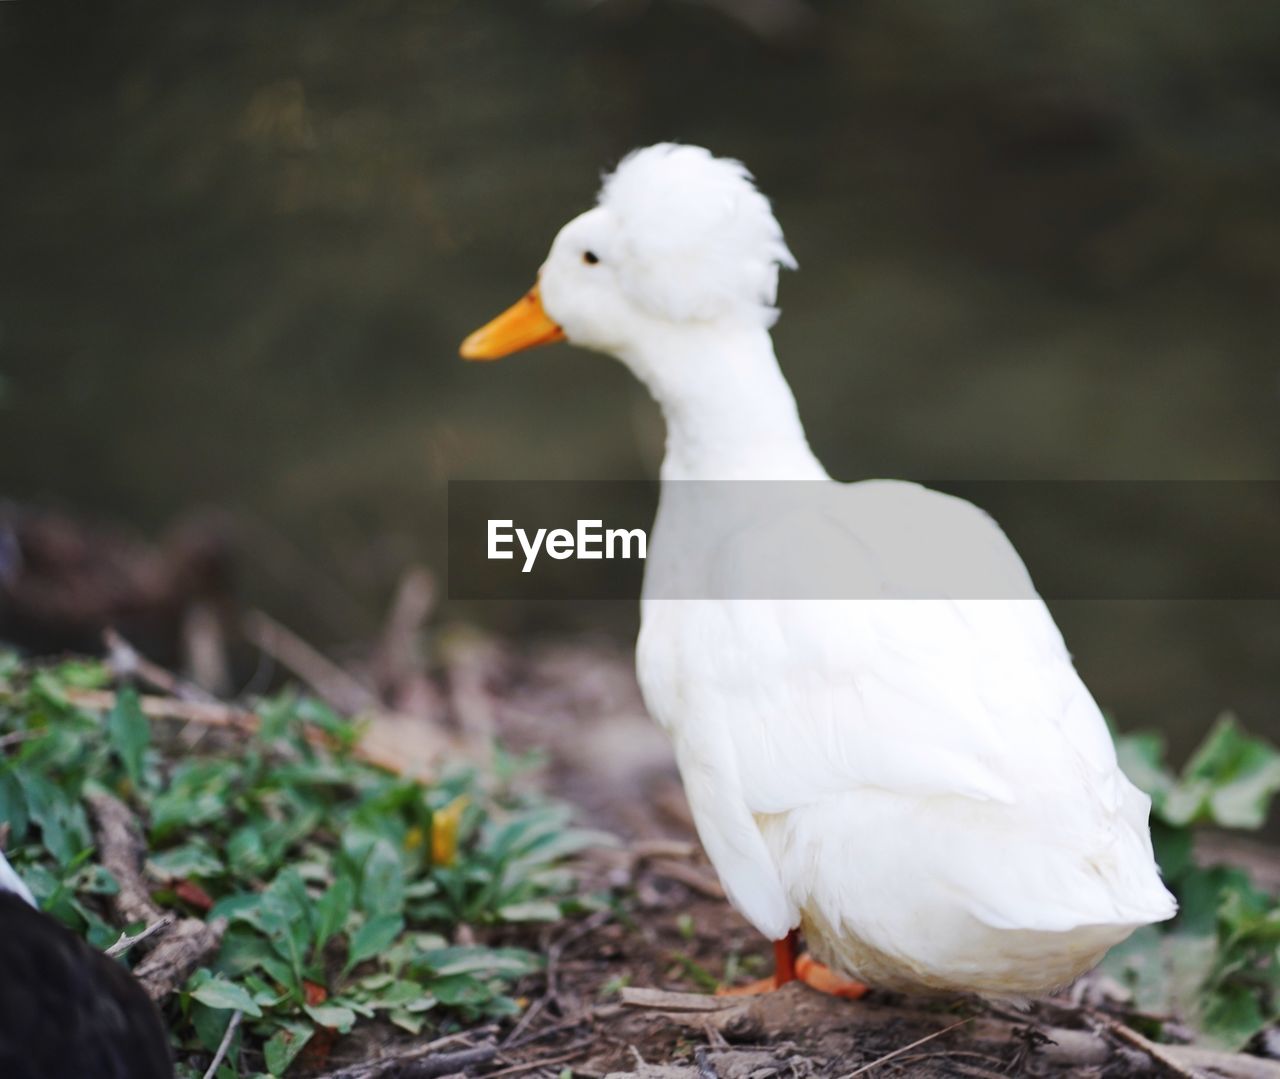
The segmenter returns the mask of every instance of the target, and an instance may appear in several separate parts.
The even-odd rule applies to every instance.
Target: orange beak
[[[460,348],[460,355],[467,360],[495,360],[515,352],[566,339],[563,330],[549,318],[542,304],[537,284],[518,302],[466,338]]]

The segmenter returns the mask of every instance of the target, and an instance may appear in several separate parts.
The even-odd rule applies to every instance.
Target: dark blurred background
[[[1165,0],[1161,4],[766,0],[514,0],[57,4],[0,2],[0,493],[11,500],[0,570],[19,572],[18,541],[73,561],[146,540],[162,553],[150,587],[226,587],[327,647],[373,635],[405,565],[443,565],[448,478],[633,478],[653,475],[661,450],[660,420],[641,389],[614,363],[563,346],[481,367],[457,360],[457,341],[526,288],[558,226],[592,202],[600,173],[632,147],[670,138],[746,160],[771,198],[803,269],[783,279],[777,344],[816,449],[837,477],[892,475],[926,479],[1280,479],[1280,6],[1249,0]],[[1073,601],[1054,607],[1088,681],[1124,726],[1162,726],[1184,747],[1221,708],[1235,708],[1248,726],[1280,737],[1280,604]],[[506,631],[596,625],[625,638],[634,628],[631,604],[567,608],[453,605],[446,614]],[[1275,558],[1274,537],[1245,528],[1220,536],[1224,558]],[[1064,552],[1073,548],[1073,521],[1062,520]]]

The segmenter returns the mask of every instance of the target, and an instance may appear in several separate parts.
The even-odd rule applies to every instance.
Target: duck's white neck
[[[666,451],[660,474],[663,480],[810,480],[828,477],[808,444],[792,392],[779,368],[768,331],[758,326],[710,324],[664,328],[646,336],[643,344],[622,354],[621,358],[646,385],[663,410],[667,431]]]

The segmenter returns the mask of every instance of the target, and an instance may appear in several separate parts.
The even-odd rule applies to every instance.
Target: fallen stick
[[[502,666],[502,652],[495,643],[485,638],[468,637],[460,639],[451,639],[443,650],[449,708],[465,740],[471,745],[478,759],[485,762],[491,760],[493,743],[498,725],[495,699],[489,688],[491,678]]]
[[[186,918],[178,922],[149,954],[132,971],[152,998],[158,1002],[182,986],[193,971],[207,960],[217,951],[228,924],[226,918],[218,918],[206,923],[193,918]]]
[[[613,1018],[624,1010],[620,1005],[602,1005],[589,1008],[576,1016],[518,1037],[509,1036],[501,1045],[502,1052],[513,1051],[540,1040],[586,1024],[594,1024],[597,1020]]]
[[[727,898],[722,886],[717,879],[694,866],[664,858],[657,858],[646,861],[648,870],[657,876],[682,884],[701,895],[709,898],[722,900]]]
[[[226,1056],[236,1031],[240,1025],[244,1014],[242,1010],[237,1009],[233,1014],[224,1033],[223,1037],[208,1068],[204,1074],[203,1079],[214,1079],[221,1063]]]
[[[953,1023],[946,1027],[924,1036],[896,1050],[890,1052],[844,1075],[840,1079],[854,1079],[907,1052],[944,1035],[972,1021],[966,1018]]]
[[[635,860],[640,861],[656,858],[675,859],[688,859],[696,856],[699,849],[696,844],[688,841],[658,837],[636,840],[625,849]]]
[[[96,826],[95,830],[101,863],[118,883],[118,891],[111,901],[117,915],[125,923],[142,922],[150,925],[170,917],[153,902],[141,875],[141,866],[146,850],[141,831],[133,814],[123,802],[107,792],[95,792],[85,796]],[[185,917],[172,926],[146,935],[158,939],[156,946],[133,970],[133,974],[153,1001],[159,1002],[180,986],[194,969],[217,949],[227,924],[224,918],[208,923]]]
[[[174,923],[174,916],[166,915],[147,926],[137,934],[131,936],[123,932],[115,943],[105,949],[104,954],[110,957],[116,957],[124,953],[134,946],[148,939],[152,936],[168,928]]]
[[[565,1063],[582,1055],[590,1048],[590,1041],[580,1044],[571,1050],[555,1055],[510,1066],[494,1072],[487,1073],[487,1079],[497,1079],[502,1076],[509,1076]]]
[[[187,700],[153,695],[138,695],[139,708],[149,719],[181,721],[231,729],[244,733],[256,733],[260,726],[260,718],[251,712],[222,703]],[[109,711],[115,706],[118,696],[115,691],[82,689],[67,687],[63,692],[67,699],[76,706],[95,711]]]
[[[434,576],[422,566],[411,566],[401,577],[388,613],[372,663],[375,682],[384,695],[391,694],[406,680],[422,671],[423,664],[418,643],[419,637],[435,606],[437,591]]]
[[[145,717],[154,720],[201,724],[253,735],[261,728],[261,720],[255,713],[226,704],[184,700],[152,695],[138,696],[138,704]],[[92,711],[107,712],[114,708],[118,698],[116,691],[67,688],[64,693],[68,701],[77,706]],[[357,744],[353,752],[361,761],[394,774],[403,774],[402,761],[386,753]],[[311,746],[333,750],[338,748],[336,741],[324,731],[308,726],[303,735]]]
[[[328,1073],[318,1079],[380,1079],[394,1075],[415,1079],[432,1079],[457,1073],[469,1068],[488,1064],[497,1054],[497,1046],[490,1044],[468,1049],[444,1053],[434,1053],[429,1046],[346,1067],[334,1072]]]
[[[1159,1045],[1121,1022],[1095,1011],[1094,1016],[1106,1031],[1116,1038],[1141,1051],[1164,1072],[1179,1079],[1203,1079],[1200,1070],[1183,1065],[1170,1050],[1174,1048]]]
[[[718,1012],[741,1008],[746,1001],[741,997],[724,996],[720,997],[704,994],[677,992],[648,988],[627,986],[618,991],[623,1006],[689,1014]]]
[[[242,619],[242,629],[246,638],[263,652],[294,673],[321,698],[340,712],[354,714],[379,709],[379,703],[373,693],[346,671],[290,630],[261,611],[252,611]]]
[[[103,643],[107,651],[107,662],[116,680],[128,680],[135,677],[166,694],[182,699],[207,703],[217,703],[216,697],[148,659],[115,629],[108,626],[102,633]]]
[[[139,871],[147,850],[136,818],[126,805],[116,797],[106,792],[91,792],[85,799],[93,815],[101,864],[116,881],[119,889],[111,901],[118,915],[126,923],[140,922],[148,924],[161,920],[166,915],[152,900]]]
[[[1280,1079],[1280,1063],[1251,1055],[1195,1046],[1156,1043],[1109,1016],[1095,1012],[1091,1014],[1097,1025],[1094,1030],[1078,1030],[1052,1027],[1038,1028],[1051,1041],[1036,1050],[1036,1058],[1078,1068],[1101,1066],[1115,1057],[1111,1047],[1117,1039],[1146,1056],[1163,1074],[1195,1079]],[[994,1040],[990,1033],[1003,1025],[980,1019],[974,1026],[974,1034],[980,1040]]]

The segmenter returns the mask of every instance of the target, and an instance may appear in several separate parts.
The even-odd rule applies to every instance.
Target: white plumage
[[[1149,800],[1121,774],[1107,727],[1015,550],[989,516],[968,503],[914,485],[887,481],[837,485],[811,453],[769,336],[778,266],[795,266],[779,227],[744,167],[698,148],[664,144],[633,153],[604,184],[600,203],[562,229],[540,274],[541,307],[572,342],[616,355],[648,386],[668,422],[662,500],[651,541],[636,665],[646,703],[671,736],[699,835],[734,905],[770,940],[801,926],[818,959],[874,985],[1020,996],[1068,983],[1138,926],[1171,917],[1176,906],[1158,877],[1148,830]],[[834,562],[865,599],[743,599],[774,535],[802,538],[791,563]],[[692,529],[683,505],[691,481],[808,480],[820,494],[793,513],[706,512]],[[509,335],[495,348],[485,329],[463,351],[480,359],[515,349]]]

